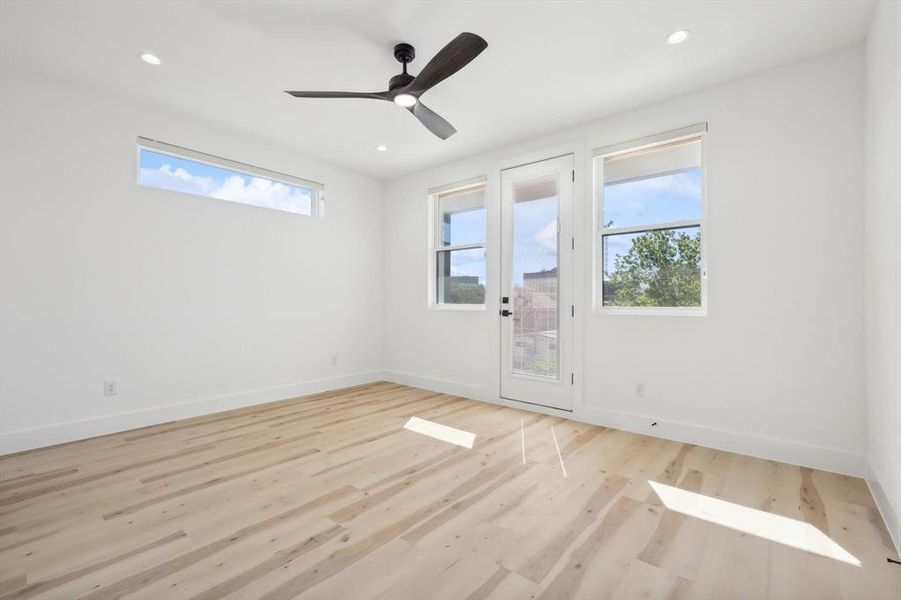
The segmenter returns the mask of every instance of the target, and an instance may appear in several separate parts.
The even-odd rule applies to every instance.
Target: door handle
[[[513,312],[506,309],[504,309],[500,311],[500,315],[504,317],[512,316],[513,314]]]

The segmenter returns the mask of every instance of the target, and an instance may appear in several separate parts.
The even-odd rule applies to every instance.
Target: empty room
[[[384,2],[376,1],[0,0],[0,599],[272,600],[861,599],[901,598],[901,0]]]

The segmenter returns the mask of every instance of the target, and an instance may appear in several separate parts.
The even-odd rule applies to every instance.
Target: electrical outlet
[[[339,364],[339,360],[338,355],[332,355],[331,358],[331,364],[332,366],[336,366]]]
[[[104,381],[103,386],[104,396],[114,396],[118,395],[118,386],[117,381]]]
[[[646,392],[645,384],[637,382],[634,385],[634,397],[645,397],[645,390]]]

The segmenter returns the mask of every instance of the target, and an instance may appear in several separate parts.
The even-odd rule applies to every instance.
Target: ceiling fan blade
[[[360,98],[369,99],[388,100],[388,92],[377,92],[373,93],[367,92],[353,92],[331,91],[286,91],[286,93],[298,98]]]
[[[484,50],[488,45],[484,39],[473,33],[463,32],[438,52],[407,87],[404,91],[416,95],[421,94],[463,68]]]
[[[448,121],[418,101],[413,107],[407,109],[427,128],[434,134],[443,140],[448,138],[454,134],[456,130]]]

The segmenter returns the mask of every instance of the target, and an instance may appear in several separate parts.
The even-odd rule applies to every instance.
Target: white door
[[[501,177],[502,229],[501,350],[502,359],[501,396],[508,399],[567,410],[572,410],[572,278],[573,155],[568,155],[504,170]]]

